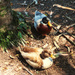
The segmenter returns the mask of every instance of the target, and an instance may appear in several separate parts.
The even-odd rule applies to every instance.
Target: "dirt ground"
[[[43,13],[47,12],[49,15],[52,11],[52,14],[53,12],[51,19],[52,20],[59,25],[61,25],[61,27],[60,31],[65,33],[67,32],[75,36],[75,26],[71,27],[68,30],[67,27],[75,23],[75,11],[68,10],[60,8],[54,7],[53,8],[53,4],[59,4],[65,6],[70,7],[74,9],[75,9],[75,1],[73,0],[39,0],[41,1],[40,4],[31,6],[27,11],[29,16],[29,17],[26,16],[24,12],[24,11],[27,6],[28,5],[33,1],[31,0],[25,0],[27,4],[27,5],[24,6],[19,3],[24,3],[24,0],[11,0],[11,6],[13,10],[17,11],[22,12],[22,13],[25,17],[27,22],[30,22],[31,28],[32,29],[28,29],[28,33],[29,31],[34,38],[32,38],[27,35],[25,39],[27,43],[25,44],[28,46],[33,47],[37,47],[50,50],[57,45],[54,44],[54,41],[58,41],[57,42],[60,47],[61,48],[56,50],[57,52],[61,50],[62,51],[66,52],[67,54],[67,48],[64,47],[67,46],[73,53],[72,58],[64,56],[60,56],[59,58],[52,60],[54,61],[53,65],[49,68],[45,70],[40,70],[34,69],[26,63],[24,59],[22,57],[19,52],[18,52],[14,49],[9,49],[7,53],[2,51],[4,50],[1,47],[0,52],[0,75],[29,75],[31,74],[27,71],[29,71],[34,75],[75,75],[75,45],[74,45],[67,40],[67,39],[62,36],[59,38],[58,39],[59,34],[54,34],[55,30],[53,28],[52,31],[45,37],[40,37],[40,34],[37,32],[36,31],[33,25],[34,20],[33,22],[34,14],[35,10],[38,10]],[[75,42],[75,37],[70,36],[72,35],[66,34],[68,35],[64,35],[68,38],[74,42]]]

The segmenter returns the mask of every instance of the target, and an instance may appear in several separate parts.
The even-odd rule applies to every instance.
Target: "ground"
[[[54,35],[55,30],[53,28],[52,30],[46,37],[42,38],[41,39],[40,34],[37,33],[33,25],[33,23],[34,13],[36,9],[43,13],[47,12],[49,15],[52,11],[53,13],[52,17],[50,17],[52,21],[53,21],[59,25],[62,25],[60,31],[61,32],[67,32],[75,36],[75,28],[74,26],[69,28],[68,30],[67,27],[75,23],[75,11],[68,10],[60,8],[54,7],[53,8],[53,4],[59,4],[65,6],[70,7],[74,9],[75,9],[75,1],[73,0],[68,0],[70,1],[66,0],[43,0],[39,3],[41,4],[31,6],[28,10],[27,8],[27,10],[29,17],[26,16],[24,12],[24,11],[27,6],[23,6],[19,3],[23,3],[25,1],[23,0],[11,0],[12,9],[16,11],[22,12],[22,13],[25,17],[27,22],[31,22],[29,24],[31,25],[31,29],[28,29],[28,33],[29,31],[32,36],[33,34],[33,37],[26,36],[25,41],[26,39],[26,45],[32,47],[37,47],[50,50],[57,45],[54,44],[54,41],[56,41],[60,47],[60,49],[58,49],[58,51],[63,50],[61,51],[66,51],[67,54],[67,48],[65,48],[65,46],[69,48],[70,48],[70,49],[73,53],[72,58],[64,56],[62,56],[58,58],[53,60],[54,61],[53,65],[49,68],[45,70],[40,70],[34,69],[28,65],[19,53],[20,52],[17,52],[14,48],[12,49],[8,49],[8,52],[3,52],[2,47],[0,50],[0,75],[28,75],[30,74],[26,71],[28,70],[34,75],[75,75],[75,54],[74,56],[75,52],[75,45],[71,43],[65,38],[62,35],[59,39],[58,36],[59,34]],[[72,35],[67,34],[66,37],[73,41],[74,43],[75,41],[75,37],[70,36]],[[24,0],[26,1],[28,5],[33,1],[31,0]]]

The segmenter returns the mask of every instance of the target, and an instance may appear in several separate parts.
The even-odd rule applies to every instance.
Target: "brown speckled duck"
[[[36,10],[35,13],[34,22],[34,26],[36,30],[40,33],[45,36],[46,35],[51,31],[52,27],[52,25],[50,19],[45,15]]]

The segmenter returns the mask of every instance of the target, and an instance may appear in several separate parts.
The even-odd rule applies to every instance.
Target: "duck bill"
[[[52,27],[52,23],[51,25],[50,21],[48,21],[48,25],[51,27]]]
[[[54,59],[57,58],[52,54],[49,56]]]

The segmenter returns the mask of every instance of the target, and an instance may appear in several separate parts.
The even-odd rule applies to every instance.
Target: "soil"
[[[21,13],[25,16],[27,23],[28,21],[31,27],[31,29],[28,29],[28,32],[34,37],[31,37],[27,35],[25,39],[26,40],[26,44],[25,45],[32,47],[37,47],[39,48],[51,50],[52,48],[56,46],[54,43],[54,41],[57,41],[57,44],[61,47],[55,51],[57,52],[62,51],[68,53],[67,49],[66,47],[70,48],[72,54],[71,58],[69,54],[69,56],[61,56],[53,60],[54,61],[53,65],[49,68],[44,70],[40,70],[34,69],[29,65],[26,62],[22,57],[18,51],[17,52],[15,48],[11,49],[7,49],[9,50],[7,52],[3,52],[3,50],[4,49],[0,48],[0,75],[29,75],[31,74],[26,71],[28,70],[34,75],[75,75],[75,46],[71,43],[65,38],[63,36],[59,36],[61,37],[59,38],[58,39],[59,33],[57,34],[53,34],[56,32],[53,28],[50,33],[50,35],[49,33],[46,37],[42,37],[35,29],[33,25],[34,22],[33,17],[34,19],[35,10],[39,10],[41,12],[45,14],[47,12],[49,14],[53,13],[52,16],[51,18],[50,16],[50,19],[59,25],[61,25],[61,29],[58,31],[65,32],[63,33],[67,32],[70,33],[75,36],[75,26],[71,27],[68,30],[67,27],[75,23],[75,11],[68,10],[60,8],[54,7],[53,8],[53,4],[59,4],[65,6],[70,7],[74,9],[75,9],[75,1],[73,0],[68,0],[70,1],[66,0],[40,0],[39,4],[37,5],[33,5],[28,9],[27,10],[29,17],[26,16],[24,12],[25,8],[27,7],[26,5],[24,6],[19,3],[21,3],[25,2],[24,1],[24,0],[18,0],[14,1],[16,0],[11,0],[11,8],[16,11],[23,12]],[[74,43],[75,41],[75,37],[74,39],[71,35],[67,34],[66,37],[73,41]],[[33,1],[31,0],[25,0],[26,1],[27,5],[28,5]]]

